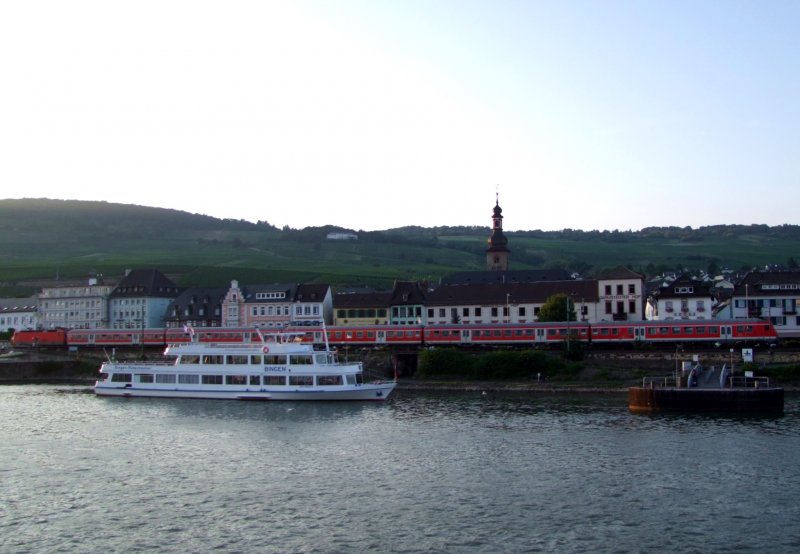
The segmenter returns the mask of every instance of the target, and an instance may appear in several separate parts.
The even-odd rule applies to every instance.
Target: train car
[[[568,340],[601,345],[629,345],[635,343],[710,343],[776,341],[779,337],[770,321],[758,319],[741,320],[683,320],[587,323],[583,322],[552,322],[513,324],[489,324],[392,325],[319,327],[304,326],[287,328],[282,331],[303,333],[301,340],[306,343],[323,344],[326,337],[331,346],[383,346],[512,345],[528,347],[539,345],[558,345]],[[261,340],[258,334],[269,334],[271,329],[235,328],[214,327],[189,330],[183,328],[110,330],[106,329],[86,329],[38,331],[18,331],[11,340],[16,346],[161,346],[192,341],[222,343],[248,343]]]
[[[39,330],[22,330],[16,331],[10,340],[11,344],[16,348],[33,347],[65,347],[67,344],[67,329],[57,328],[59,329]]]
[[[643,322],[634,324],[646,332],[645,339],[647,343],[688,343],[697,342],[716,343],[736,341],[741,342],[776,341],[778,336],[774,327],[769,321],[756,319],[746,320],[675,320]]]
[[[344,346],[398,345],[421,345],[423,341],[423,326],[415,325],[384,325],[382,326],[366,326],[362,327],[340,326],[327,328],[328,342],[333,345]]]
[[[165,328],[148,328],[146,329],[73,329],[68,332],[68,345],[73,346],[97,346],[101,347],[108,346],[112,347],[123,346],[142,346],[163,347],[165,343]]]

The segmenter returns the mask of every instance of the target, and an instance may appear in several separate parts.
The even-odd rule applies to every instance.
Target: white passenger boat
[[[157,362],[120,362],[112,359],[103,363],[94,388],[95,394],[103,396],[267,400],[385,400],[396,386],[396,381],[364,382],[362,362],[338,363],[335,352],[315,350],[311,344],[299,342],[304,333],[270,333],[261,335],[261,341],[248,344],[221,344],[193,342],[168,346],[165,351],[165,360]]]

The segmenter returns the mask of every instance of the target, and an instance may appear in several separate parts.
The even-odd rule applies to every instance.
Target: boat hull
[[[379,401],[386,400],[397,384],[393,382],[332,388],[307,388],[285,387],[281,390],[268,388],[232,390],[227,386],[225,390],[210,388],[186,389],[146,387],[138,386],[111,386],[104,384],[95,386],[95,394],[99,396],[122,397],[183,398],[264,401]]]
[[[630,387],[629,392],[629,410],[634,413],[675,412],[728,412],[739,413],[782,412],[784,408],[784,390],[780,388],[682,388],[668,387],[662,388]]]

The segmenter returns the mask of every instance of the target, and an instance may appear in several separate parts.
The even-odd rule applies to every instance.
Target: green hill
[[[183,285],[223,285],[235,278],[245,282],[329,282],[337,286],[356,285],[388,286],[394,279],[426,279],[434,281],[451,272],[484,269],[484,251],[490,231],[488,227],[408,227],[384,231],[358,232],[358,241],[326,240],[327,232],[344,230],[330,226],[280,230],[266,223],[223,219],[166,209],[97,202],[28,199],[0,201],[0,296],[33,292],[47,279],[83,279],[91,270],[114,278],[130,267],[156,267],[175,277]],[[513,269],[562,267],[589,275],[606,267],[625,265],[646,273],[667,269],[721,267],[739,268],[800,259],[800,226],[733,225],[701,228],[652,228],[639,231],[531,231],[507,232]]]

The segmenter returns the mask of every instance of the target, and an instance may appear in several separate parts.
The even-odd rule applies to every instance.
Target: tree
[[[573,299],[563,292],[550,296],[540,309],[538,317],[538,321],[543,322],[576,321],[576,313]]]

